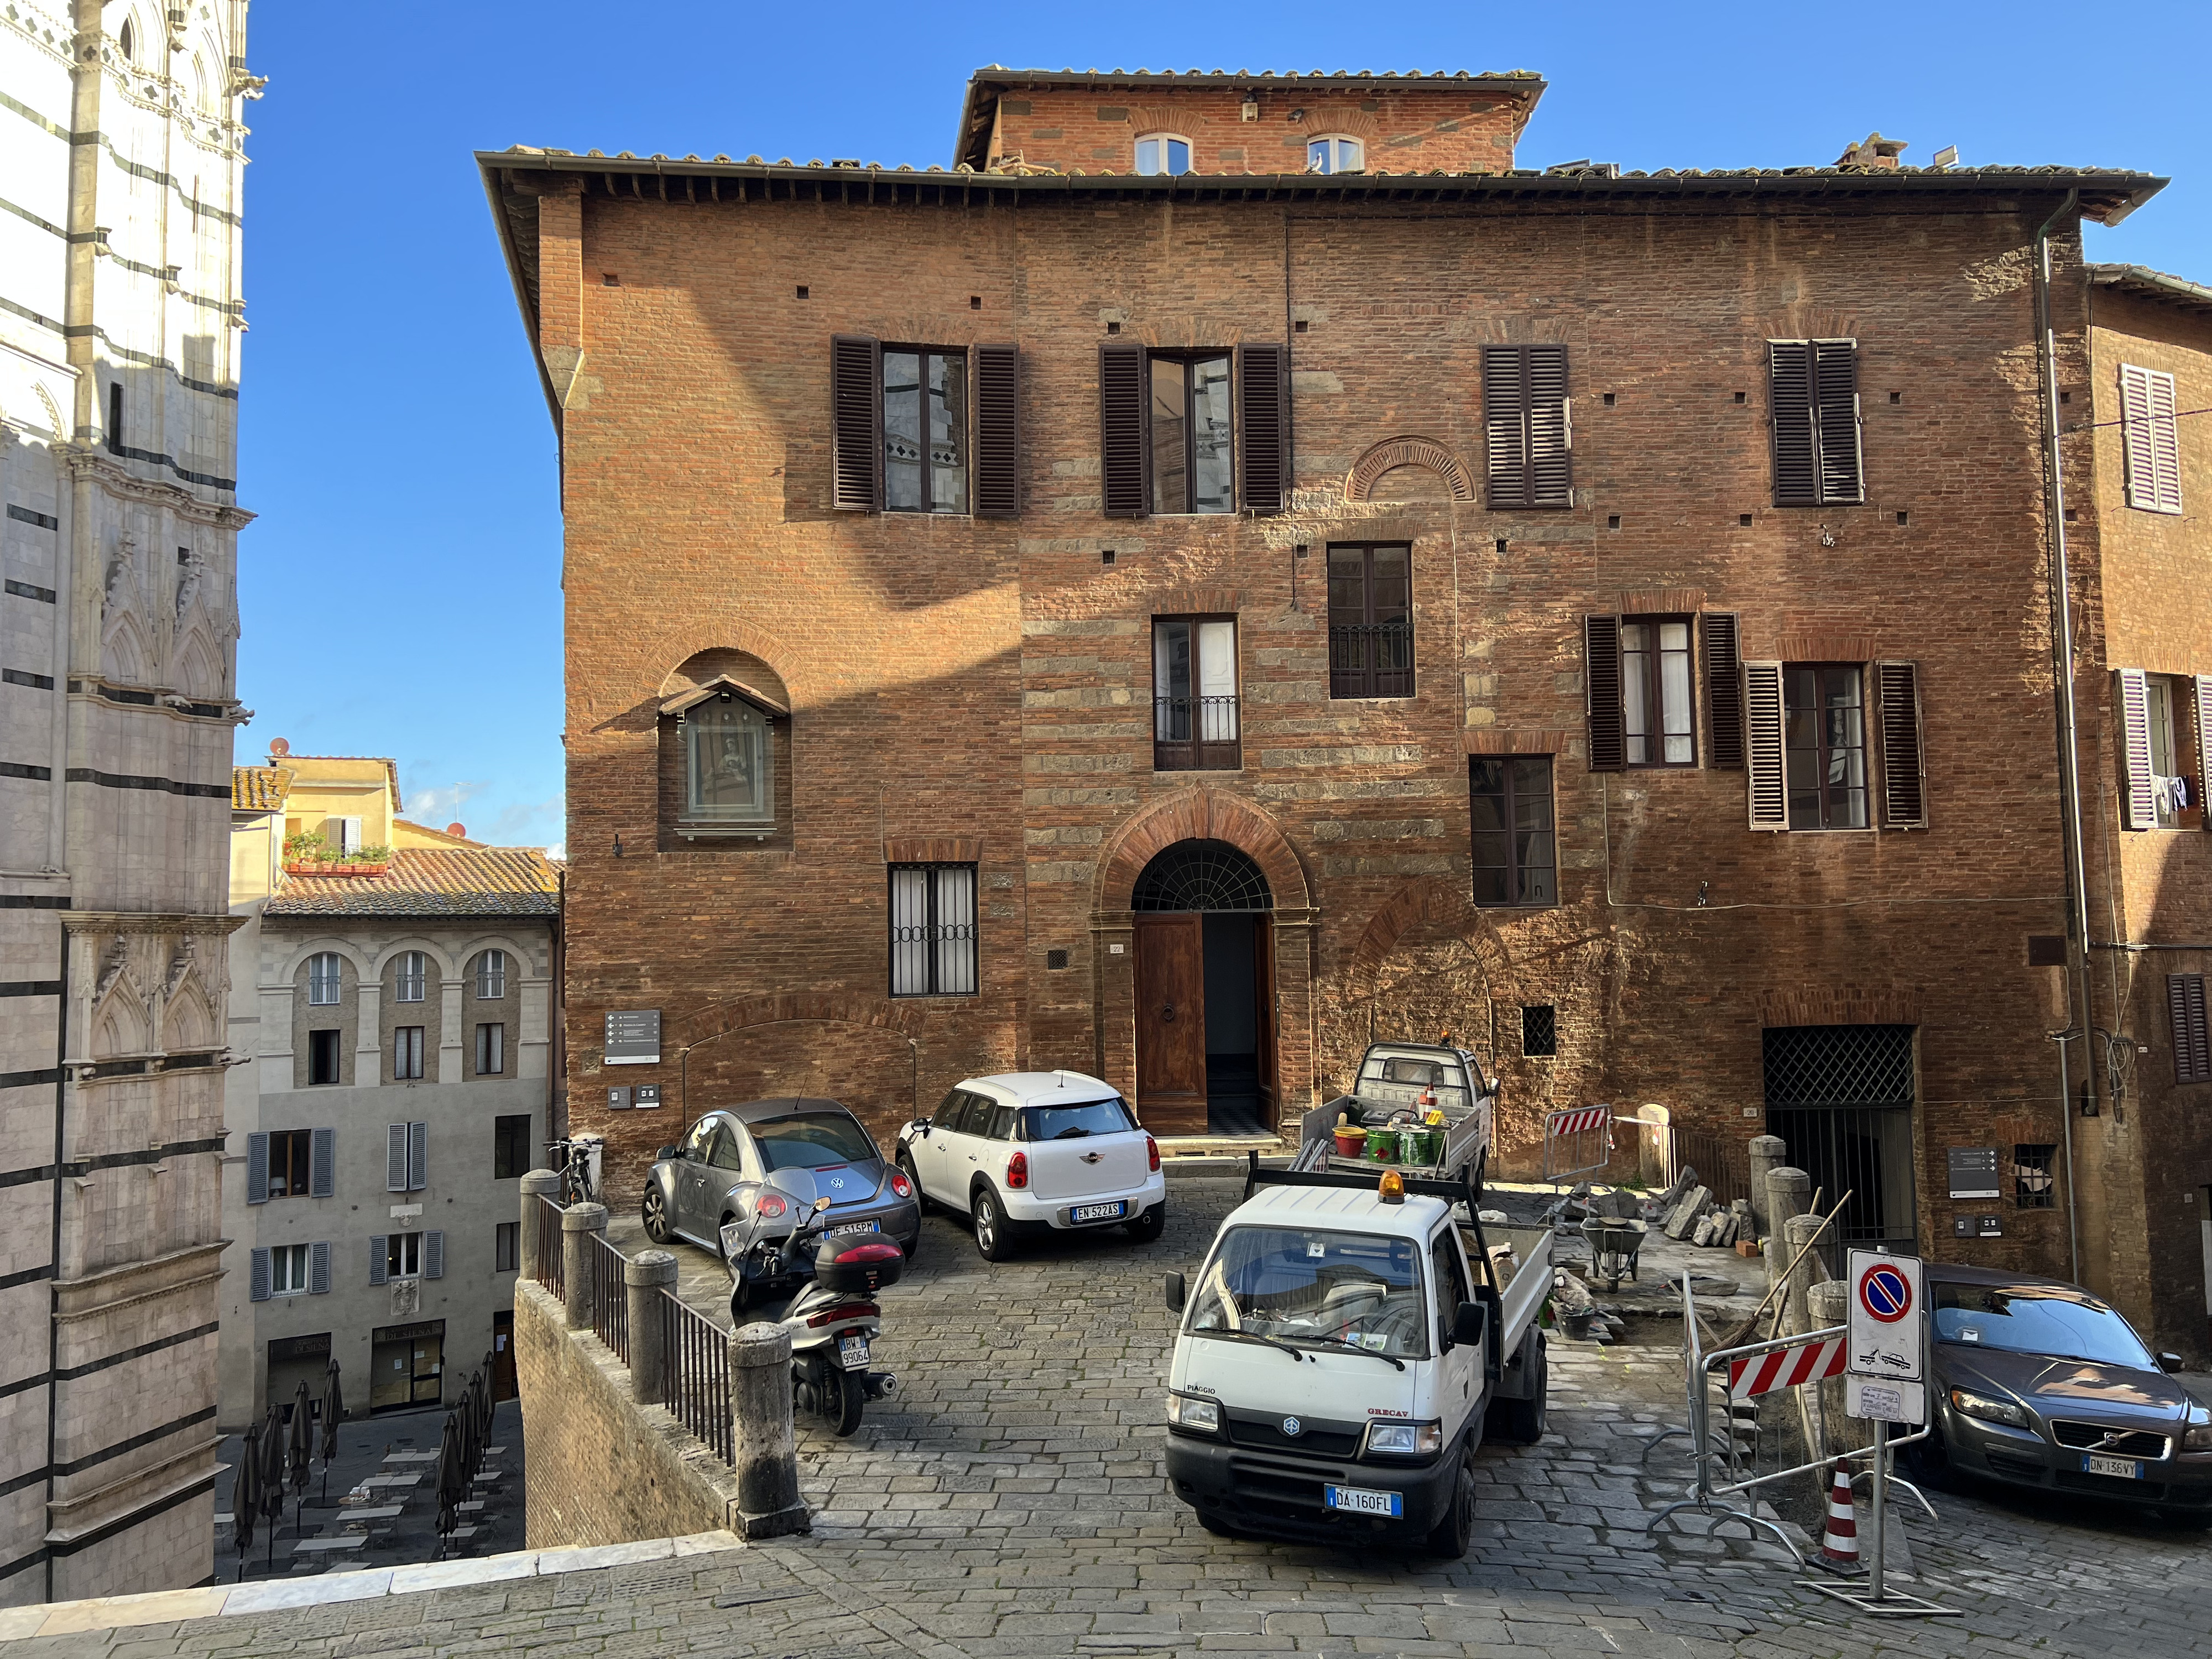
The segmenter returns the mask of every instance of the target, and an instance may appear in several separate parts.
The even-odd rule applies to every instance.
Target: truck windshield
[[[1121,1100],[1118,1097],[1066,1104],[1038,1105],[1025,1109],[1024,1138],[1033,1142],[1129,1132],[1134,1126]]]
[[[1298,1228],[1240,1226],[1227,1232],[1200,1280],[1187,1328],[1194,1334],[1239,1332],[1295,1344],[1344,1344],[1402,1358],[1427,1357],[1427,1341],[1418,1248],[1405,1239]]]

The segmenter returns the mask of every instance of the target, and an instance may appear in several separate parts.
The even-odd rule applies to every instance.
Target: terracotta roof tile
[[[290,878],[265,907],[264,918],[273,920],[355,916],[441,918],[511,917],[550,919],[558,915],[558,867],[537,848],[484,848],[464,849],[403,848],[396,850],[385,873],[378,876],[314,876]]]
[[[290,768],[265,766],[262,767],[233,767],[232,806],[234,811],[281,811],[295,775]]]

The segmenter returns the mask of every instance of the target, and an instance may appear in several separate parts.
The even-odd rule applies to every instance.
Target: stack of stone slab
[[[1669,1212],[1663,1230],[1668,1237],[1702,1247],[1728,1249],[1740,1239],[1756,1239],[1758,1227],[1747,1200],[1735,1200],[1726,1208],[1716,1208],[1709,1188],[1700,1184],[1688,1190]]]

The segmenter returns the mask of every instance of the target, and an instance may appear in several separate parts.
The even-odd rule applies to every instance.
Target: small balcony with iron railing
[[[1409,620],[1376,623],[1333,624],[1328,628],[1331,697],[1340,699],[1376,698],[1409,698],[1414,695],[1413,625]]]
[[[1235,695],[1203,696],[1166,696],[1155,698],[1154,765],[1156,770],[1237,770],[1242,766],[1238,698]]]

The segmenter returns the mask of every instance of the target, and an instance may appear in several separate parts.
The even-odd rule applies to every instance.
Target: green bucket
[[[1400,1131],[1388,1128],[1370,1129],[1366,1139],[1364,1155],[1369,1160],[1386,1163],[1397,1162],[1399,1155]]]
[[[1402,1129],[1399,1134],[1401,1160],[1407,1164],[1433,1167],[1442,1159],[1443,1146],[1443,1133],[1440,1129],[1423,1127]]]

